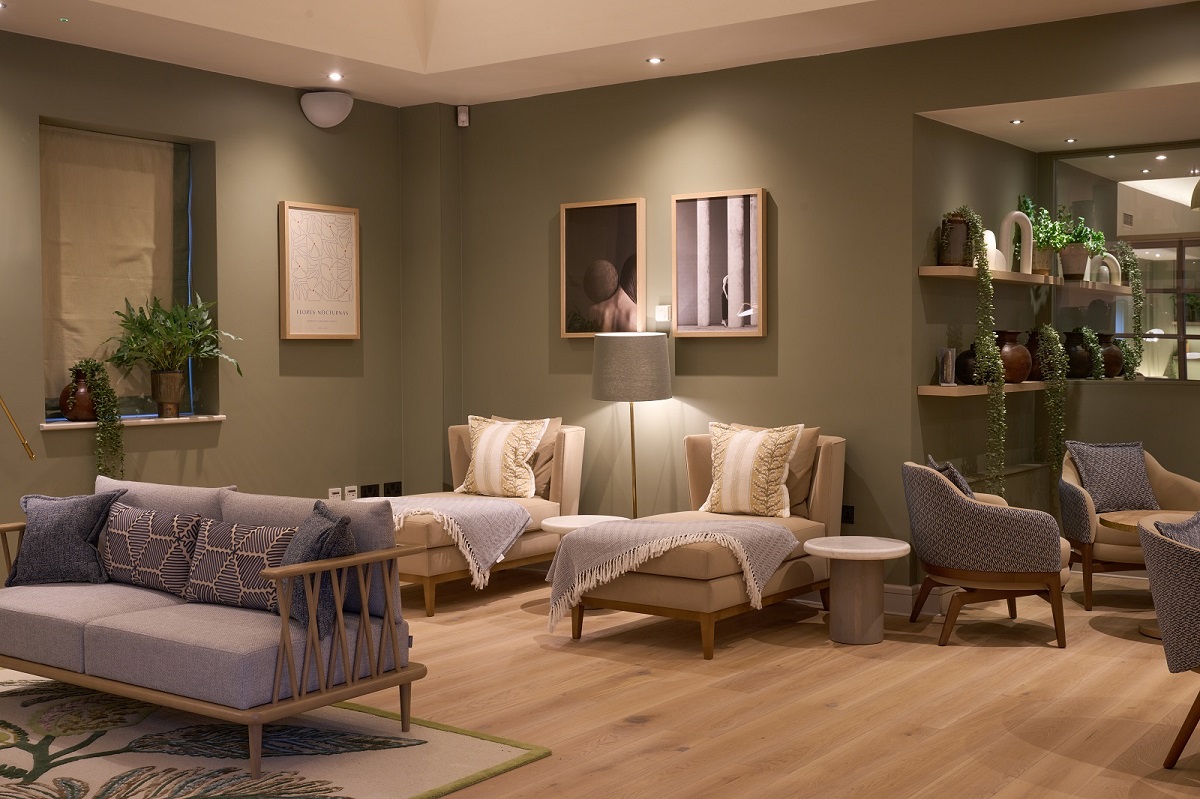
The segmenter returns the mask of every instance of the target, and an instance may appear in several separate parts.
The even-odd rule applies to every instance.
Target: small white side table
[[[883,639],[883,561],[907,555],[912,549],[907,542],[894,539],[868,536],[830,536],[806,541],[803,548],[810,554],[830,559],[830,639],[836,642],[855,645],[880,643]]]
[[[541,529],[548,532],[566,534],[579,528],[602,522],[626,520],[627,517],[606,515],[568,515],[551,517],[542,521]]]

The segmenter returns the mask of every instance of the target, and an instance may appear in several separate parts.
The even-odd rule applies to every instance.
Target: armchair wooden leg
[[[830,589],[828,585],[826,587],[819,589],[820,598],[823,610],[829,611],[830,607]]]
[[[403,732],[409,732],[411,725],[411,683],[404,683],[399,686],[400,709],[401,715],[401,728]]]
[[[716,619],[711,613],[700,619],[701,637],[703,656],[705,660],[710,660],[714,658],[715,638],[715,631]]]
[[[435,604],[436,584],[432,578],[426,578],[423,583],[424,591],[424,599],[425,613],[427,617],[431,617],[435,615]]]
[[[1164,768],[1170,769],[1175,766],[1182,752],[1200,720],[1200,694],[1199,692],[1175,739],[1164,762]]]
[[[571,607],[572,621],[572,639],[577,640],[581,638],[584,618],[584,605],[581,603]]]
[[[1084,583],[1084,606],[1086,611],[1091,611],[1093,603],[1092,593],[1093,559],[1093,544],[1081,544],[1082,566],[1082,571]]]
[[[261,724],[249,724],[248,729],[249,764],[251,776],[256,778],[261,776],[261,767],[262,735],[263,729]]]
[[[1017,619],[1016,601],[1016,597],[1008,597],[1007,602],[1008,610],[1010,619]]]
[[[1062,597],[1062,588],[1059,580],[1056,578],[1048,583],[1049,599],[1051,605],[1057,640],[1059,648],[1066,648],[1066,641],[1065,624]]]
[[[926,577],[922,584],[910,615],[910,622],[916,622],[923,607],[936,583],[931,579]]]
[[[947,644],[960,610],[964,603],[965,591],[958,591],[952,596],[943,627],[939,640],[939,646],[944,646]]]

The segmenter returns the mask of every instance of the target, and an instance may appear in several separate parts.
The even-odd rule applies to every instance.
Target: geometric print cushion
[[[546,419],[503,422],[476,416],[469,416],[469,428],[472,448],[471,459],[463,485],[456,488],[455,492],[489,496],[530,498],[536,495],[536,478],[531,462],[550,420]]]
[[[709,428],[712,444],[712,484],[709,496],[699,510],[717,513],[734,513],[768,517],[790,517],[790,503],[787,483],[789,463],[795,454],[803,428],[800,424],[768,429],[743,429],[738,425],[710,422]]]
[[[1082,487],[1091,497],[1097,513],[1136,509],[1155,510],[1160,509],[1151,487],[1146,467],[1142,442],[1096,444],[1067,440],[1066,445],[1080,475]]]
[[[1200,513],[1197,514],[1182,522],[1175,523],[1155,522],[1155,526],[1162,535],[1184,545],[1200,549]]]
[[[204,518],[200,520],[190,576],[183,597],[189,601],[219,604],[277,612],[278,602],[274,583],[261,577],[260,573],[264,568],[280,566],[287,547],[296,532],[297,527],[255,526],[242,525]]]
[[[188,583],[200,516],[170,513],[133,507],[117,501],[110,509],[106,528],[100,537],[99,548],[102,561],[111,580],[168,592],[182,597]]]
[[[927,457],[927,466],[939,472],[953,483],[963,494],[969,498],[975,498],[975,495],[964,476],[948,461],[944,464],[939,465],[930,454]]]

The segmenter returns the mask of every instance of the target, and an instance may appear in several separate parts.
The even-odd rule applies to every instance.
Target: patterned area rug
[[[414,719],[411,732],[402,734],[398,715],[347,702],[264,726],[262,775],[255,779],[248,774],[246,728],[8,670],[0,670],[0,799],[188,799],[192,797],[252,799],[374,799],[381,796],[433,799],[549,755],[549,749]]]

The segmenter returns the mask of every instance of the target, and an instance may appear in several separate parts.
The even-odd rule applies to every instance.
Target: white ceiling
[[[0,29],[298,88],[336,88],[325,76],[336,69],[347,76],[337,87],[360,98],[400,107],[428,102],[471,104],[917,40],[1179,3],[1185,0],[1023,0],[956,2],[944,0],[340,0],[321,3],[303,0],[0,0]],[[655,67],[644,60],[655,54],[668,59]]]

